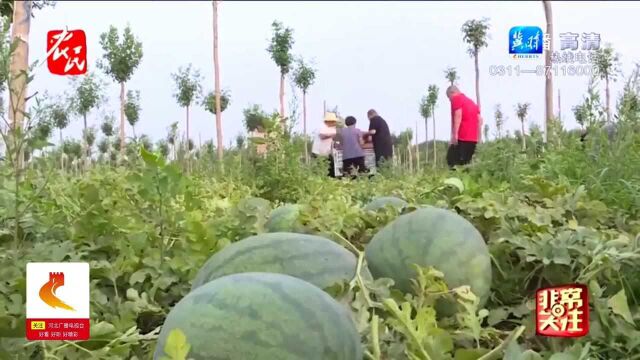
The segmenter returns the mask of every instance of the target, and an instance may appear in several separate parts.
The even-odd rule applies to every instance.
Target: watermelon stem
[[[480,360],[488,360],[499,359],[499,356],[502,352],[511,342],[516,341],[519,336],[524,332],[526,326],[520,326],[512,331],[506,339],[498,346],[492,350],[488,353],[477,359]]]
[[[378,315],[374,314],[373,314],[372,318],[371,331],[372,342],[373,354],[372,358],[375,360],[380,360],[381,358],[381,353],[379,341],[379,319]]]
[[[355,281],[362,292],[366,303],[369,308],[374,308],[373,302],[370,297],[370,294],[361,276],[361,272],[364,264],[364,252],[360,251],[352,244],[346,239],[336,232],[334,230],[333,234],[347,244],[351,249],[358,257],[356,268],[355,276],[350,282],[350,287],[353,288]]]

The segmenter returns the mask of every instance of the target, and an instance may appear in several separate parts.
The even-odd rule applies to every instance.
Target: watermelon
[[[162,327],[153,359],[158,360],[167,355],[164,350],[170,333],[175,329],[182,331],[190,348],[187,358],[197,360],[361,360],[363,356],[360,338],[349,311],[320,289],[305,281],[287,275],[267,273],[244,273],[225,276],[210,282],[190,293],[174,306],[168,315]]]
[[[354,278],[357,264],[357,258],[345,248],[332,241],[319,236],[293,233],[266,233],[250,237],[231,244],[211,256],[198,273],[192,285],[193,290],[212,280],[230,274],[246,272],[264,272],[285,274],[303,279],[324,290],[337,283],[347,282]]]
[[[389,206],[400,210],[408,206],[407,202],[399,198],[395,197],[377,197],[365,206],[363,210],[372,211],[377,211],[382,208]]]
[[[371,273],[375,278],[382,277],[393,279],[397,288],[405,293],[412,292],[411,280],[416,274],[412,264],[416,264],[423,267],[431,266],[444,273],[444,280],[450,288],[466,285],[470,286],[475,295],[479,297],[483,306],[489,295],[492,277],[490,254],[487,246],[478,230],[468,221],[456,213],[448,210],[432,207],[425,207],[400,216],[377,233],[365,248],[365,257]]]
[[[305,229],[300,220],[300,214],[303,208],[301,205],[293,204],[288,204],[277,208],[272,211],[266,224],[265,227],[268,232],[289,232],[304,233]]]

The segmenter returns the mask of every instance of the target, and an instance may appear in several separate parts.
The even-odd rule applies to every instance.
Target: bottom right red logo
[[[581,284],[572,284],[566,285],[543,288],[536,291],[536,334],[542,336],[565,337],[581,337],[587,335],[589,331],[589,313],[588,290],[586,286]]]

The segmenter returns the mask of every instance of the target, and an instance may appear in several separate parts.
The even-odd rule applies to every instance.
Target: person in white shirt
[[[332,150],[334,138],[336,135],[336,127],[338,119],[335,113],[327,112],[324,119],[324,124],[318,132],[314,140],[312,147],[312,158],[328,158],[330,167],[329,172],[329,177],[335,177],[334,162],[332,154]]]

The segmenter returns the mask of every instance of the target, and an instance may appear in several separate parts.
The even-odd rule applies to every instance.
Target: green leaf
[[[610,298],[607,302],[608,305],[614,313],[620,316],[624,319],[631,324],[634,324],[633,318],[630,311],[625,291],[623,288],[617,294]]]
[[[158,167],[159,165],[158,155],[151,153],[144,148],[145,147],[140,147],[140,154],[145,164],[151,167]]]
[[[164,352],[168,355],[170,360],[186,360],[191,346],[187,342],[185,334],[178,328],[171,330],[168,336],[167,341],[164,348]]]

